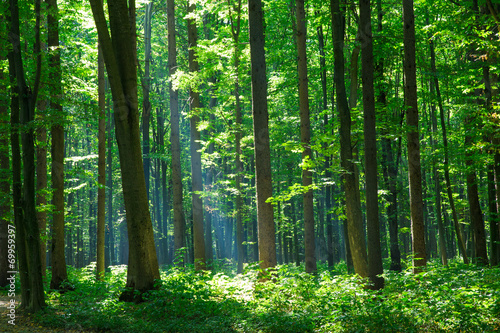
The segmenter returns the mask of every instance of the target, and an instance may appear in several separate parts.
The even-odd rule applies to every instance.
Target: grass
[[[48,308],[34,318],[40,325],[68,329],[82,329],[103,332],[135,333],[140,332],[386,332],[500,332],[500,268],[486,268],[453,262],[447,267],[431,263],[425,272],[413,276],[409,270],[398,274],[389,272],[384,275],[386,283],[384,290],[376,292],[364,288],[357,277],[346,273],[345,265],[341,264],[330,271],[321,266],[317,275],[312,276],[305,273],[303,268],[285,264],[278,267],[278,280],[274,283],[257,283],[257,265],[247,266],[244,274],[236,275],[231,266],[222,266],[213,272],[195,273],[191,266],[184,270],[173,267],[165,267],[161,272],[161,281],[156,290],[147,295],[147,301],[140,304],[119,302],[118,297],[126,281],[126,266],[113,266],[104,281],[98,282],[94,279],[94,265],[79,270],[69,269],[69,276],[76,290],[60,294],[56,292],[48,292]]]

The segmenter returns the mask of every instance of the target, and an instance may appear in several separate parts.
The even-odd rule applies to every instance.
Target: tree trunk
[[[465,162],[467,170],[466,174],[467,188],[467,194],[468,198],[471,223],[471,227],[473,232],[474,248],[474,256],[477,263],[485,265],[488,265],[488,261],[485,230],[484,222],[480,205],[478,191],[478,186],[475,168],[473,148],[475,144],[471,133],[474,133],[478,130],[474,123],[474,116],[467,115],[465,121],[465,138],[466,160]]]
[[[121,300],[142,300],[142,293],[154,288],[155,280],[160,278],[149,206],[144,175],[139,129],[139,118],[137,92],[137,81],[135,47],[135,2],[131,0],[129,9],[126,2],[116,0],[108,1],[110,26],[112,39],[109,34],[102,4],[99,0],[90,0],[91,5],[106,66],[113,97],[116,135],[118,146],[122,179],[123,195],[125,204],[129,244],[129,263],[127,273],[127,288],[120,297]]]
[[[47,187],[47,129],[43,122],[44,115],[40,115],[40,119],[42,119],[42,124],[37,127],[36,132],[37,139],[36,152],[36,195],[37,217],[37,221],[40,232],[40,250],[42,273],[44,280],[46,276],[46,237],[47,215],[47,207],[46,209],[47,201],[46,193]],[[42,113],[46,112],[47,101],[37,101],[37,110]]]
[[[377,169],[377,144],[375,110],[375,102],[373,78],[374,72],[373,49],[371,22],[371,9],[370,0],[360,0],[360,27],[363,27],[362,35],[360,36],[363,47],[361,51],[362,61],[363,108],[364,114],[364,134],[365,156],[366,210],[368,245],[368,264],[369,276],[374,289],[381,289],[384,285],[384,279],[380,276],[383,272],[379,224]]]
[[[13,64],[9,68],[14,71],[17,84],[20,112],[20,123],[23,128],[21,133],[22,147],[22,160],[23,184],[22,191],[19,195],[21,206],[20,219],[16,219],[16,244],[18,256],[22,295],[21,307],[30,312],[37,312],[45,306],[43,283],[40,256],[40,235],[36,217],[35,194],[35,160],[34,131],[33,127],[35,103],[40,81],[41,59],[38,58],[34,89],[32,90],[27,86],[21,52],[21,48],[19,24],[19,9],[17,0],[10,0],[10,6],[11,24],[9,36],[13,49],[9,61]],[[40,37],[40,1],[36,1],[35,5],[36,17],[36,38],[39,47]],[[35,52],[40,52],[40,48],[35,48]],[[20,182],[20,174],[18,179],[13,179]]]
[[[105,242],[106,250],[106,262],[105,266],[113,265],[116,263],[115,258],[115,254],[114,233],[113,218],[114,220],[113,211],[113,175],[112,152],[113,143],[112,139],[112,134],[113,120],[111,116],[111,109],[109,105],[108,101],[106,101],[106,106],[108,110],[107,133],[108,140],[107,141],[107,179],[108,197],[107,202],[108,210],[108,218],[106,230],[106,237],[107,241]]]
[[[407,138],[410,197],[410,208],[412,240],[414,273],[420,272],[422,267],[426,266],[425,229],[423,215],[422,180],[421,173],[420,153],[419,130],[418,124],[419,120],[417,93],[415,47],[415,24],[413,6],[413,0],[403,0],[404,42],[405,105],[407,107],[406,112],[406,123],[408,127]]]
[[[262,4],[262,0],[248,0],[250,44],[250,49],[252,81],[252,106],[255,160],[256,188],[257,216],[260,266],[265,275],[276,266],[276,255],[275,232],[273,205],[265,201],[272,196],[272,179],[270,153],[270,147],[268,118],[267,85],[266,68],[264,44],[264,28]]]
[[[6,279],[10,277],[9,271],[14,271],[9,268],[8,247],[8,240],[11,202],[10,181],[11,177],[9,174],[10,170],[9,151],[9,121],[8,110],[9,102],[7,93],[0,95],[0,173],[2,176],[0,179],[0,287],[7,286],[10,282]],[[3,70],[0,70],[0,91],[7,92],[6,78]]]
[[[150,96],[150,73],[151,51],[151,23],[153,2],[148,2],[145,7],[144,26],[144,45],[145,49],[144,62],[145,64],[144,77],[142,81],[143,95],[142,129],[143,157],[143,162],[144,174],[146,185],[146,191],[149,199],[151,161],[150,154],[150,137],[149,133],[150,129],[151,104],[149,96]]]
[[[173,89],[171,81],[169,85],[170,120],[171,134],[170,133],[172,161],[171,165],[173,197],[174,229],[174,255],[177,256],[180,249],[185,247],[185,220],[183,208],[183,193],[182,184],[180,134],[179,124],[178,97],[178,91]],[[170,78],[175,75],[177,68],[177,62],[176,57],[177,53],[176,48],[175,15],[175,11],[174,0],[167,0],[167,4],[168,58],[168,65]],[[183,263],[184,259],[178,262]]]
[[[305,271],[308,273],[316,273],[317,270],[315,252],[315,233],[314,206],[312,184],[312,173],[308,165],[312,160],[312,152],[310,143],[311,137],[309,107],[308,78],[307,69],[307,62],[306,41],[307,37],[306,28],[306,19],[304,5],[304,0],[296,0],[296,15],[297,33],[296,37],[298,57],[298,86],[299,98],[301,142],[302,146],[302,185],[307,189],[303,194],[304,222],[305,262]]]
[[[330,4],[331,8],[333,32],[335,84],[340,123],[341,166],[343,170],[343,179],[346,201],[346,210],[348,237],[349,246],[355,271],[358,274],[362,277],[368,277],[368,266],[364,231],[361,210],[359,186],[354,163],[353,158],[351,138],[351,117],[346,95],[344,77],[343,41],[344,35],[345,19],[340,7],[340,0],[331,0]]]
[[[234,83],[234,90],[233,94],[235,98],[235,172],[236,176],[235,180],[236,194],[236,237],[238,257],[237,273],[243,273],[243,268],[244,255],[243,246],[243,211],[243,201],[241,191],[242,170],[241,152],[242,126],[242,122],[239,75],[240,67],[240,58],[241,52],[240,50],[239,39],[241,28],[241,11],[242,1],[238,0],[234,7],[236,11],[234,20],[231,16],[231,28],[233,40],[233,49]]]
[[[104,61],[100,47],[98,47],[98,102],[99,106],[98,133],[98,182],[97,225],[97,230],[96,267],[97,279],[103,279],[105,268],[105,221],[106,213],[105,209],[106,183],[106,137],[105,132],[106,123],[105,110],[106,106],[105,95],[105,84]],[[111,210],[107,213],[112,214]]]
[[[206,269],[204,230],[203,209],[203,200],[200,193],[203,191],[201,158],[201,134],[197,127],[200,121],[199,113],[201,105],[198,87],[191,87],[190,92],[190,130],[191,134],[190,139],[191,167],[192,195],[193,233],[194,258],[196,270]],[[189,58],[189,71],[196,74],[199,70],[199,64],[195,53],[197,46],[197,27],[195,19],[190,18],[187,20],[188,30]],[[188,14],[194,14],[196,4],[190,3],[188,7]]]

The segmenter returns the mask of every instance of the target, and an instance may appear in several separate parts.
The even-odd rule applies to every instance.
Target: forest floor
[[[34,315],[23,314],[16,308],[16,326],[10,325],[6,306],[9,301],[6,291],[0,289],[0,333],[15,332],[68,332],[160,333],[165,332],[200,333],[295,333],[299,332],[328,333],[374,332],[379,333],[411,333],[500,332],[500,268],[490,268],[460,263],[454,260],[447,267],[435,262],[429,264],[425,271],[415,275],[409,266],[401,273],[384,272],[385,288],[379,291],[372,291],[357,277],[348,273],[344,262],[331,269],[320,263],[317,275],[305,274],[303,266],[281,265],[277,267],[277,277],[274,282],[258,283],[258,264],[246,265],[244,274],[235,274],[235,263],[225,263],[205,272],[195,272],[193,268],[163,267],[157,289],[144,296],[146,301],[139,304],[118,302],[126,279],[126,266],[112,266],[103,281],[95,281],[95,264],[80,269],[68,268],[70,282],[75,290],[62,293],[46,289],[47,308]],[[17,281],[16,295],[20,297],[19,281]]]
[[[0,333],[43,333],[62,332],[69,333],[94,332],[89,330],[75,329],[67,330],[63,328],[43,327],[30,315],[16,309],[14,324],[8,322],[12,320],[12,319],[8,317],[9,311],[7,307],[10,301],[9,297],[0,294]],[[16,306],[19,306],[19,295],[16,296]]]

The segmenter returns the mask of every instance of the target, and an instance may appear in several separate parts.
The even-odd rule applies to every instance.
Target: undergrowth
[[[103,281],[95,281],[94,265],[81,269],[69,269],[69,276],[75,290],[60,294],[54,291],[47,291],[49,307],[35,317],[40,325],[70,329],[82,329],[103,332],[133,333],[138,332],[284,332],[491,332],[500,331],[500,269],[452,263],[447,267],[431,263],[425,272],[415,275],[410,270],[399,273],[384,273],[385,287],[382,291],[372,291],[363,287],[362,281],[355,276],[346,274],[344,264],[330,271],[320,266],[318,274],[313,276],[305,273],[303,268],[285,264],[278,267],[278,277],[275,282],[257,283],[258,265],[250,265],[246,267],[244,274],[236,275],[231,267],[225,266],[210,272],[196,273],[191,266],[184,269],[173,267],[163,267],[157,289],[146,295],[146,301],[139,304],[119,302],[118,297],[126,281],[126,266],[113,266]]]

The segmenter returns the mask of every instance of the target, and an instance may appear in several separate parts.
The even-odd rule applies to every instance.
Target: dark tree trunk
[[[257,214],[260,268],[266,273],[268,269],[273,269],[276,265],[276,251],[274,217],[273,206],[269,203],[265,201],[272,196],[272,179],[270,153],[270,147],[268,118],[267,85],[266,68],[264,44],[264,28],[262,4],[262,0],[248,0],[249,20],[250,47],[252,82],[252,103],[255,161],[256,187]]]
[[[406,112],[406,123],[408,127],[407,138],[408,161],[410,190],[410,207],[412,239],[413,259],[414,272],[416,273],[420,271],[422,267],[426,265],[425,230],[423,214],[422,181],[420,155],[419,129],[418,125],[419,119],[417,93],[416,71],[415,38],[415,24],[413,6],[413,0],[403,0],[404,42],[405,105],[407,107]]]
[[[170,136],[172,160],[171,166],[173,195],[174,243],[174,255],[177,256],[180,249],[185,247],[185,220],[183,208],[183,195],[182,182],[181,163],[180,128],[180,123],[178,107],[178,91],[173,89],[172,84],[169,83],[170,122],[171,132]],[[169,76],[173,77],[177,71],[176,48],[175,11],[174,0],[168,0],[167,4],[168,58]],[[179,263],[183,263],[185,259],[179,260]]]
[[[368,245],[368,264],[369,276],[375,290],[383,288],[384,283],[384,279],[380,276],[383,272],[379,224],[377,169],[377,144],[375,110],[375,102],[373,78],[374,72],[373,49],[371,22],[371,9],[370,0],[360,0],[360,26],[363,27],[363,33],[361,37],[361,43],[363,47],[361,51],[362,61],[363,108],[364,114],[364,134],[365,156],[366,210]]]
[[[11,201],[10,182],[11,177],[9,173],[10,168],[9,153],[9,116],[8,111],[9,101],[7,93],[0,94],[0,175],[2,175],[0,179],[0,287],[7,286],[10,282],[6,279],[10,277],[9,271],[15,271],[9,268],[8,245],[8,238],[9,230],[13,225],[9,226]],[[6,79],[3,70],[0,70],[0,91],[7,92]]]
[[[113,97],[116,134],[120,159],[123,193],[126,211],[126,216],[129,241],[129,261],[127,273],[127,290],[123,292],[120,299],[142,301],[142,293],[155,288],[155,280],[160,277],[148,200],[145,181],[140,140],[135,46],[136,42],[135,33],[135,2],[131,0],[129,9],[127,3],[119,0],[108,1],[110,26],[112,39],[109,34],[102,4],[99,0],[90,0],[91,5],[106,66]]]
[[[46,275],[46,237],[47,215],[47,211],[46,207],[47,203],[47,197],[46,193],[47,187],[47,131],[46,125],[42,124],[36,128],[37,143],[36,150],[36,195],[37,217],[37,221],[40,232],[40,255],[43,279],[45,279]],[[37,101],[37,110],[42,113],[46,112],[46,108],[47,104],[46,101]],[[39,116],[44,117],[44,114]]]
[[[343,170],[343,179],[346,201],[346,210],[348,237],[349,246],[355,271],[358,274],[362,277],[368,277],[368,267],[365,238],[361,210],[359,185],[353,160],[353,155],[351,137],[351,117],[346,95],[344,77],[344,66],[343,45],[345,21],[344,14],[341,10],[339,0],[331,0],[330,4],[331,8],[333,32],[334,54],[335,87],[336,87],[337,104],[340,120],[340,128],[341,166]]]
[[[304,4],[304,0],[296,0],[296,15],[297,33],[296,37],[298,57],[298,84],[300,117],[300,130],[302,149],[302,163],[308,164],[312,159],[312,152],[310,143],[311,137],[309,106],[306,41],[307,37],[306,28],[306,18]],[[317,270],[315,252],[316,248],[315,243],[315,233],[314,206],[312,184],[312,172],[308,167],[302,166],[302,185],[307,189],[303,194],[304,222],[305,262],[305,272],[314,274]]]
[[[190,141],[191,167],[192,197],[193,231],[194,261],[196,270],[206,269],[205,245],[204,232],[203,207],[203,200],[200,193],[203,191],[201,154],[201,134],[198,128],[200,118],[199,114],[201,105],[198,87],[191,87],[190,92],[190,130],[191,134]],[[189,71],[196,74],[199,70],[199,66],[196,54],[197,40],[197,27],[195,19],[191,18],[187,20],[188,30],[189,58]],[[195,4],[190,3],[188,7],[188,13],[194,14]]]
[[[105,83],[104,62],[101,49],[98,52],[98,99],[99,109],[98,132],[98,185],[97,194],[98,198],[97,209],[97,230],[96,267],[97,279],[101,279],[104,275],[105,267],[105,219],[106,215],[105,206],[106,192],[105,194],[106,176],[106,137],[105,132],[106,123],[105,110],[106,106],[105,95]],[[109,214],[113,213],[109,210]]]
[[[27,86],[21,52],[21,46],[19,24],[19,10],[17,0],[10,0],[10,6],[11,24],[9,38],[12,45],[9,62],[11,63],[9,69],[17,82],[18,95],[20,108],[19,119],[23,128],[21,132],[22,150],[22,163],[23,182],[22,193],[18,192],[18,202],[22,206],[17,208],[22,210],[18,219],[15,219],[16,225],[16,244],[18,256],[22,295],[22,307],[29,312],[36,312],[42,309],[45,305],[40,256],[40,235],[36,217],[35,194],[35,162],[34,131],[32,123],[34,119],[34,109],[40,81],[41,61],[38,57],[34,89],[32,90]],[[40,52],[40,1],[35,1],[36,19],[36,38],[39,48],[35,47],[35,52]],[[20,173],[12,180],[20,182]],[[18,153],[13,146],[13,155]],[[14,123],[19,122],[15,118]]]
[[[115,259],[114,228],[113,221],[114,217],[113,210],[113,175],[112,152],[113,145],[112,136],[113,118],[112,120],[111,111],[108,101],[106,101],[106,107],[108,110],[107,133],[108,140],[107,143],[107,184],[108,192],[107,205],[108,217],[107,226],[105,230],[106,234],[106,240],[105,244],[106,250],[106,261],[105,266],[107,267],[116,263]]]

